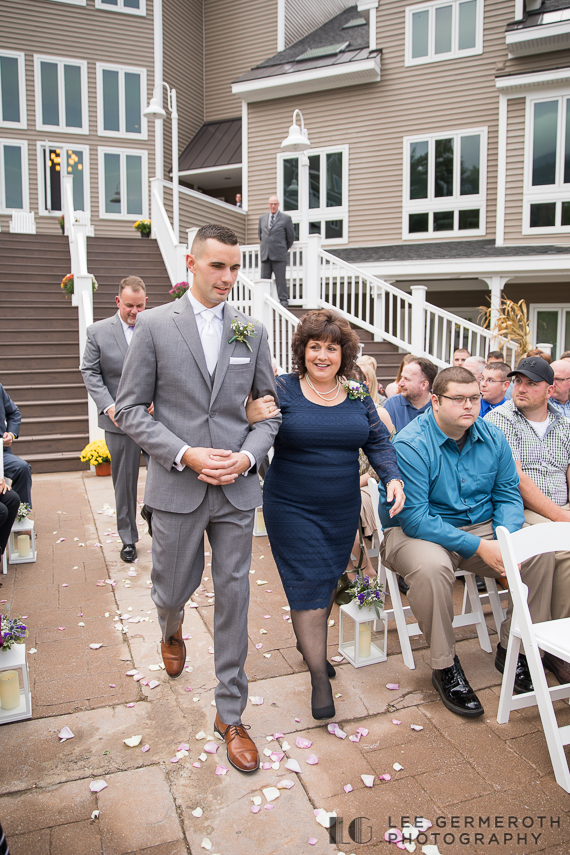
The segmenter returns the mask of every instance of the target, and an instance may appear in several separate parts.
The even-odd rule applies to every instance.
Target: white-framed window
[[[148,164],[146,151],[100,147],[98,151],[99,165],[99,216],[104,219],[117,219],[134,220],[148,217]]]
[[[39,215],[61,215],[62,211],[63,188],[62,179],[65,175],[71,175],[73,179],[73,196],[74,210],[90,212],[89,151],[89,147],[85,145],[78,145],[74,142],[62,143],[54,143],[47,141],[39,141],[37,145],[38,171],[38,183]]]
[[[95,0],[95,7],[97,8],[109,10],[128,14],[132,14],[142,16],[146,15],[146,0]]]
[[[406,6],[405,66],[409,66],[465,57],[483,53],[483,28],[484,0],[434,0],[430,2]]]
[[[54,2],[58,2],[65,3],[71,5],[86,6],[86,0],[53,0]]]
[[[464,237],[485,235],[487,127],[404,138],[404,188],[403,211],[403,239],[431,238],[435,234],[442,237],[457,235]]]
[[[523,234],[537,234],[570,233],[570,91],[562,93],[558,90],[554,94],[527,98],[526,115],[525,168],[523,215]]]
[[[301,174],[301,155],[286,153],[278,154],[278,191],[282,210],[291,216],[295,229],[296,238],[298,239],[301,216],[301,206],[300,192],[307,192],[308,200],[309,233],[319,233],[324,244],[340,244],[348,242],[348,163],[349,147],[345,145],[328,149],[311,149],[307,152],[309,168],[309,187],[303,189]]]
[[[530,325],[532,333],[532,342],[533,346],[544,343],[548,343],[552,345],[551,355],[553,360],[559,359],[561,354],[570,348],[570,303],[556,305],[550,304],[530,304]]]
[[[28,153],[27,142],[22,140],[0,139],[0,210],[4,213],[10,213],[14,211],[29,211]]]
[[[97,96],[98,118],[98,135],[130,139],[147,139],[147,121],[142,114],[146,104],[146,69],[100,63],[97,63]]]
[[[25,78],[25,58],[24,53],[5,50],[0,50],[0,127],[10,128],[27,129]]]
[[[34,55],[36,115],[36,126],[39,131],[88,134],[87,61],[48,56]]]

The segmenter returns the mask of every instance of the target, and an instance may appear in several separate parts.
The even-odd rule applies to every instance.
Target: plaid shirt
[[[529,476],[544,494],[559,506],[564,506],[568,501],[568,488],[567,471],[570,465],[570,420],[560,415],[549,402],[548,407],[549,424],[543,439],[540,438],[528,420],[515,406],[511,400],[488,413],[485,419],[499,427],[504,433],[513,453],[514,459],[520,462],[524,473]]]

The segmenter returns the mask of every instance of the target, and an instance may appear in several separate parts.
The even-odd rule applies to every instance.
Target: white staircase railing
[[[172,285],[182,281],[188,281],[187,269],[185,260],[187,251],[186,245],[180,243],[173,229],[163,203],[162,189],[166,182],[158,178],[154,178],[150,180],[151,188],[151,219],[152,237],[156,239],[169,277]]]

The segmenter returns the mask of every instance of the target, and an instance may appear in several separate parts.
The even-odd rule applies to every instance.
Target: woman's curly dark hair
[[[330,310],[323,309],[312,311],[303,316],[295,331],[291,342],[293,369],[301,378],[306,374],[305,350],[309,340],[331,342],[341,346],[341,364],[338,372],[339,376],[351,377],[354,364],[359,352],[359,338],[348,321],[338,314]]]

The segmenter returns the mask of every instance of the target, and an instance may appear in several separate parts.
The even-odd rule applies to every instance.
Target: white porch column
[[[427,286],[419,285],[410,287],[412,298],[412,312],[411,347],[413,355],[422,356],[425,354],[425,323],[424,306],[426,299]]]
[[[321,234],[312,234],[307,236],[307,241],[304,262],[303,299],[303,308],[310,309],[317,308],[321,294],[320,279],[320,259],[319,255],[321,248]]]
[[[480,277],[487,285],[491,293],[490,296],[491,315],[490,322],[490,326],[491,332],[494,328],[500,311],[502,291],[504,286],[510,277],[495,275],[497,276],[484,277]]]
[[[269,338],[269,344],[272,357],[274,354],[274,347],[272,327],[272,311],[265,298],[270,296],[271,281],[266,279],[260,279],[255,282],[255,286],[252,295],[252,316],[263,323],[267,330]]]
[[[163,23],[162,0],[154,0],[153,7],[154,60],[154,71],[153,94],[158,100],[161,107],[163,106]],[[155,178],[164,179],[164,156],[163,119],[156,119],[155,124]],[[163,195],[163,189],[161,184],[156,188],[162,201]]]

